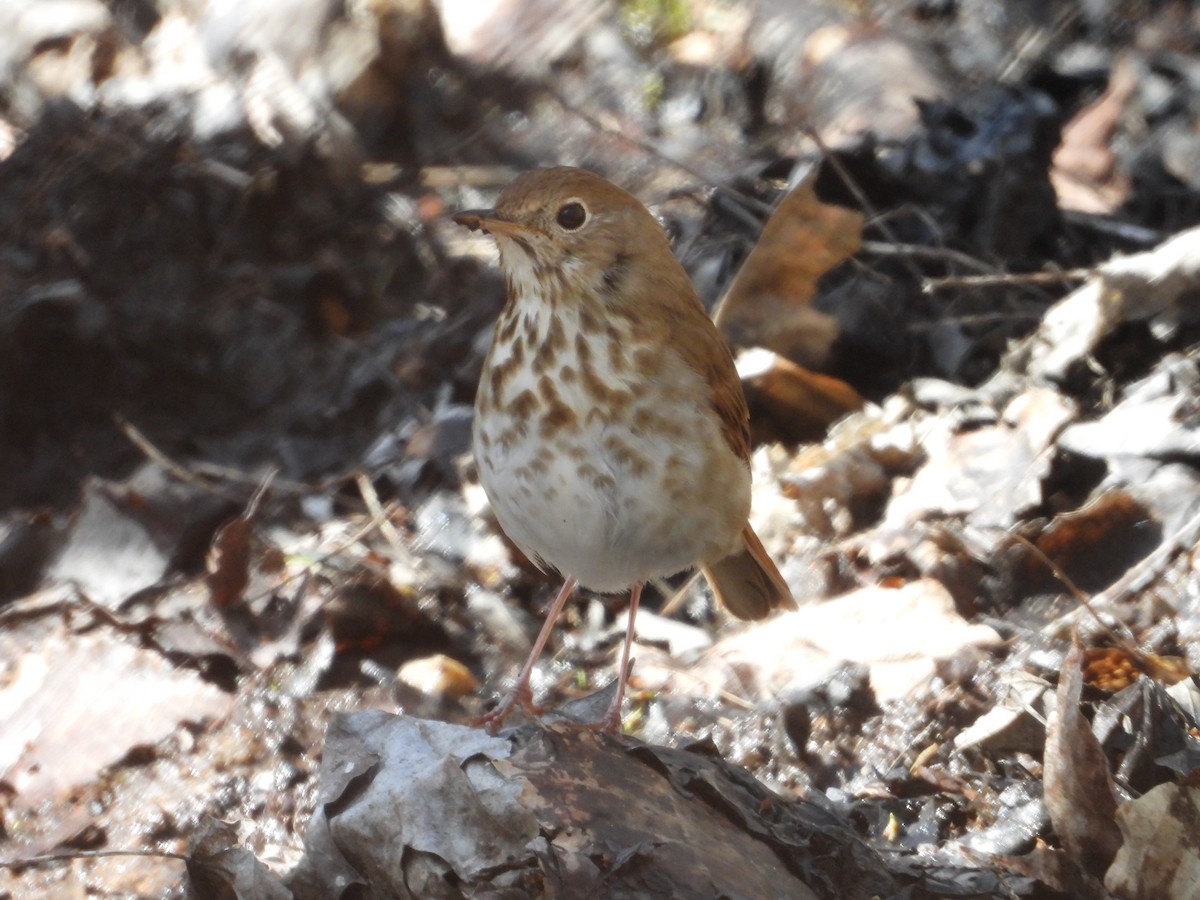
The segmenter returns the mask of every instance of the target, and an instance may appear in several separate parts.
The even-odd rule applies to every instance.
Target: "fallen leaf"
[[[246,587],[249,582],[251,523],[248,517],[239,516],[225,523],[216,533],[206,561],[207,571],[206,581],[209,588],[211,601],[218,609],[225,609],[241,601]]]
[[[1006,362],[1005,366],[1035,377],[1061,381],[1096,348],[1102,339],[1124,322],[1149,320],[1152,332],[1169,335],[1177,324],[1200,315],[1195,287],[1200,277],[1200,227],[1177,233],[1150,251],[1112,258],[1098,267],[1096,275],[1047,311],[1036,333],[1016,349]]]
[[[437,697],[461,697],[476,692],[479,688],[478,679],[460,662],[441,653],[407,661],[399,668],[397,676],[400,681],[425,694]]]
[[[48,572],[50,580],[75,582],[89,599],[114,609],[129,596],[158,582],[168,570],[169,554],[157,543],[150,527],[131,513],[126,502],[101,481],[93,480],[86,485],[82,508],[72,524],[69,536]]]
[[[1055,391],[1034,386],[1010,402],[997,424],[964,429],[947,420],[940,421],[922,438],[927,460],[905,490],[897,492],[887,507],[885,520],[897,526],[927,519],[965,514],[973,526],[1007,528],[1020,516],[1042,503],[1042,480],[1049,473],[1053,456],[1050,451],[1057,434],[1076,415],[1071,404]]]
[[[1083,647],[1077,639],[1063,661],[1059,679],[1056,709],[1049,719],[1044,756],[1044,784],[1045,802],[1058,837],[1071,859],[1084,871],[1100,876],[1107,870],[1121,845],[1121,836],[1114,819],[1117,809],[1117,800],[1107,758],[1081,709]]]
[[[715,320],[730,344],[735,347],[762,346],[804,366],[821,367],[839,330],[833,318],[811,307],[820,277],[859,250],[864,222],[862,213],[820,201],[815,194],[816,169],[784,198],[766,223],[754,248],[745,261],[716,310]]]
[[[1036,542],[1037,548],[1084,591],[1097,592],[1107,588],[1136,563],[1147,556],[1161,541],[1161,528],[1153,515],[1124,488],[1115,488],[1102,492],[1079,509],[1060,514],[1053,519]],[[1027,563],[1030,568],[1028,591],[1060,591],[1065,589],[1041,559],[1032,556]]]
[[[1113,67],[1108,86],[1104,93],[1074,116],[1063,128],[1061,141],[1053,157],[1050,175],[1061,208],[1102,215],[1110,214],[1123,203],[1130,190],[1129,175],[1118,170],[1116,158],[1111,146],[1111,141],[1137,85],[1137,73],[1131,56],[1121,55]]]
[[[204,824],[191,841],[189,858],[186,864],[193,895],[213,900],[291,900],[292,894],[274,874],[249,851],[238,846],[236,829],[232,824],[211,819]]]
[[[737,366],[751,409],[751,421],[754,428],[767,430],[778,439],[793,443],[820,441],[833,422],[862,407],[865,401],[852,386],[837,378],[812,372],[768,350],[755,348],[738,355]]]
[[[225,715],[233,699],[190,671],[173,667],[156,653],[136,647],[106,631],[77,636],[63,630],[44,637],[38,650],[24,655],[17,664],[17,676],[0,690],[0,781],[13,786],[18,806],[31,809],[43,801],[62,798],[77,786],[92,781],[103,768],[117,761],[134,747],[153,744],[169,734],[183,721],[200,721]]]
[[[1200,895],[1200,788],[1162,783],[1139,798],[1126,802],[1116,812],[1116,824],[1123,838],[1123,843],[1105,877],[1105,888],[1128,900],[1192,900]]]
[[[953,598],[941,583],[923,578],[897,588],[869,587],[820,604],[813,604],[750,627],[714,645],[700,661],[675,677],[670,673],[652,673],[653,660],[642,665],[642,678],[647,681],[674,679],[665,689],[683,695],[734,693],[757,701],[777,694],[783,687],[807,680],[814,673],[827,671],[833,661],[844,660],[867,665],[872,689],[880,701],[902,697],[936,673],[937,662],[970,647],[996,646],[1001,639],[991,627],[968,623],[956,610]]]

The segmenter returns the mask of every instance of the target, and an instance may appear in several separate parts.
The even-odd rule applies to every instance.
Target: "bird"
[[[453,217],[458,224],[490,235],[498,246],[507,299],[495,323],[475,397],[472,445],[478,476],[498,524],[510,540],[543,571],[556,571],[564,580],[508,699],[476,720],[494,734],[517,706],[536,718],[530,677],[564,606],[577,587],[603,594],[630,592],[628,620],[613,700],[596,729],[618,731],[638,608],[644,583],[699,567],[720,604],[737,619],[762,619],[774,610],[797,608],[790,589],[750,524],[751,491],[749,414],[733,358],[655,217],[635,196],[588,169],[561,166],[525,171],[500,192],[493,209],[464,210]]]

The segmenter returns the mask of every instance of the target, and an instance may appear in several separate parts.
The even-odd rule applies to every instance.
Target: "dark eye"
[[[560,227],[568,231],[574,231],[583,226],[587,219],[587,209],[578,201],[571,200],[562,205],[556,215],[556,221]]]

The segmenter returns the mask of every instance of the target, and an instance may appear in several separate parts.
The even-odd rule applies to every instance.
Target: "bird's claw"
[[[504,722],[518,705],[528,716],[534,719],[540,718],[543,708],[534,703],[531,689],[526,685],[518,685],[511,693],[506,700],[494,709],[470,720],[470,724],[475,727],[483,727],[492,735],[497,734]]]

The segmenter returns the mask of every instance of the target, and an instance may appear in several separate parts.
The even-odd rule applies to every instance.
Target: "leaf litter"
[[[276,51],[216,7],[118,16],[96,2],[24,32],[6,75],[19,87],[0,110],[0,422],[0,648],[0,890],[37,896],[87,890],[146,896],[331,896],[355,886],[399,896],[605,891],[670,896],[784,892],[792,896],[1193,896],[1198,725],[1196,397],[1197,250],[1187,122],[1165,120],[1163,98],[1189,89],[1161,35],[1166,11],[1147,11],[1140,42],[1089,71],[1072,32],[1005,4],[983,30],[967,6],[937,24],[946,56],[929,54],[921,28],[750,4],[729,22],[709,3],[669,39],[631,42],[584,1],[553,28],[473,21],[418,3],[408,20],[332,19],[334,40]],[[646,621],[639,635],[629,737],[600,738],[561,724],[484,740],[464,723],[525,648],[546,598],[540,574],[496,532],[467,459],[470,399],[501,290],[475,246],[440,220],[440,210],[479,205],[530,159],[601,168],[652,202],[708,304],[720,298],[755,418],[755,524],[805,607],[769,624],[726,633],[702,588],[662,583],[683,622]],[[559,647],[533,680],[539,698],[569,718],[609,676],[620,611],[609,598],[588,598],[568,612]],[[1059,79],[1033,84],[998,48],[1033,27],[1046,41],[1030,49]],[[1078,14],[1113,40],[1099,5]],[[73,105],[48,102],[56,84],[74,84]],[[299,9],[292,35],[322,31]],[[208,57],[168,54],[203,38]],[[86,857],[123,848],[166,856]],[[185,58],[192,69],[152,81]]]

